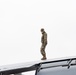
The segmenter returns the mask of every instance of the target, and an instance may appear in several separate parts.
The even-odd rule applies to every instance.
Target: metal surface
[[[23,75],[20,73],[16,73],[18,74],[13,74],[16,75]]]
[[[76,75],[76,66],[71,66],[68,70],[67,67],[61,67],[49,68],[43,69],[38,72],[37,75]]]
[[[42,64],[38,64],[36,70],[35,75],[38,75],[36,74],[40,71],[41,67]]]
[[[19,73],[30,71],[36,70],[36,71],[35,75],[37,75],[37,72],[38,74],[41,69],[43,69],[47,68],[45,69],[50,68],[61,67],[59,66],[64,67],[66,67],[66,65],[69,70],[70,66],[75,66],[76,64],[76,57],[70,57],[72,58],[67,58],[55,59],[51,60],[47,59],[49,60],[43,60],[42,62],[42,60],[28,63],[14,64],[12,65],[0,66],[0,75],[4,75],[15,74],[15,75]],[[74,62],[73,63],[73,61],[74,61]],[[49,64],[49,65],[48,66],[48,64]],[[46,65],[46,66],[45,67],[45,65]],[[43,68],[43,66],[44,66],[44,67]]]

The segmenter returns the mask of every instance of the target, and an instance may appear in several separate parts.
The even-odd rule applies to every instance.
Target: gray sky
[[[40,52],[41,40],[41,34],[40,29],[44,27],[48,35],[48,46],[47,44],[46,50],[47,58],[50,59],[62,57],[75,56],[76,54],[76,0],[0,0],[0,65],[10,64],[17,63],[33,61],[40,60],[42,56],[41,56]]]

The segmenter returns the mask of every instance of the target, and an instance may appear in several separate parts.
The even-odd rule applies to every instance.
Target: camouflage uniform
[[[47,43],[47,33],[45,31],[42,33],[41,42],[42,44],[41,49],[41,53],[43,57],[42,60],[46,59],[46,55],[45,50]]]

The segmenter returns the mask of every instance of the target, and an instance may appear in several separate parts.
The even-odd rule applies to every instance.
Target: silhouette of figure
[[[43,28],[41,30],[42,35],[41,40],[42,46],[41,44],[41,49],[40,50],[43,57],[41,60],[46,60],[47,59],[46,56],[45,50],[47,43],[47,34]]]

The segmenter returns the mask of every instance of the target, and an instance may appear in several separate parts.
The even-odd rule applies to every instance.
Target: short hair
[[[41,31],[44,31],[44,28],[41,28]]]

